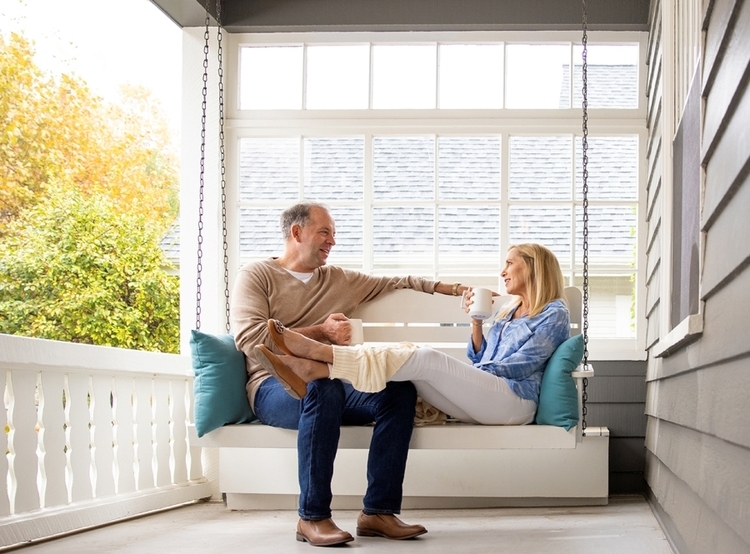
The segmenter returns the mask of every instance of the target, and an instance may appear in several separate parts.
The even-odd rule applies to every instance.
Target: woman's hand
[[[463,293],[462,298],[462,302],[461,304],[467,314],[470,312],[471,305],[473,305],[474,287],[466,287],[466,289]],[[493,305],[494,303],[494,297],[501,295],[495,291],[491,291],[493,299]]]
[[[462,306],[467,314],[469,313],[471,305],[473,304],[473,295],[474,297],[473,287],[469,287],[463,292],[462,301]]]

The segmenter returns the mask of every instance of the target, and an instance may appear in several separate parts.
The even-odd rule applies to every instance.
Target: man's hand
[[[322,326],[325,337],[331,344],[342,345],[350,345],[352,334],[352,329],[350,321],[344,314],[339,313],[335,313],[328,316],[328,318],[323,322]]]

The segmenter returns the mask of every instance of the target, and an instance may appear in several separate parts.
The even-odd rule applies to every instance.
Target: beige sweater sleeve
[[[394,375],[417,348],[413,343],[403,342],[399,344],[379,347],[351,346],[339,346],[333,345],[333,362],[331,369],[330,378],[336,378],[345,380],[351,383],[354,388],[362,392],[377,392],[384,389],[388,380]]]

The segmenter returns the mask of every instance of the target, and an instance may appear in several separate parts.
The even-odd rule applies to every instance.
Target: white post
[[[37,376],[37,372],[11,371],[10,388],[10,402],[8,407],[10,432],[8,436],[9,440],[8,450],[9,454],[10,492],[11,511],[15,513],[31,511],[40,508],[39,494],[37,486],[37,471],[38,465],[36,453],[37,446],[35,397]]]
[[[68,504],[68,494],[66,486],[66,474],[67,460],[65,452],[66,440],[66,433],[61,422],[65,421],[65,415],[63,405],[63,398],[65,387],[65,379],[63,374],[43,370],[41,374],[39,395],[40,423],[40,469],[42,473],[42,499],[43,507],[48,508]]]
[[[91,435],[94,490],[95,497],[99,498],[115,494],[114,469],[114,455],[112,447],[113,439],[113,411],[110,402],[113,381],[112,376],[94,375],[92,379],[92,387],[91,408],[92,418]]]

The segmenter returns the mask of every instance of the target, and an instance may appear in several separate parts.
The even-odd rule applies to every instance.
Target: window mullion
[[[435,108],[440,109],[440,54],[441,50],[439,41],[436,45],[436,66],[435,71],[436,77],[435,84],[436,82],[435,93]]]
[[[307,56],[308,46],[306,43],[302,45],[302,57],[303,55],[302,64],[302,109],[305,110],[307,109],[307,67],[308,65],[307,60]]]
[[[574,52],[575,50],[573,42],[570,45],[570,52],[569,56],[570,62],[570,71],[569,94],[569,102],[568,107],[571,108],[573,107],[574,91],[575,87],[574,82]]]
[[[500,171],[500,223],[499,228],[500,232],[499,243],[500,247],[499,258],[499,264],[501,268],[504,265],[505,255],[509,245],[510,222],[509,221],[509,181],[510,149],[509,145],[510,139],[509,133],[505,132],[501,134],[501,150],[500,154],[501,158]],[[498,291],[504,291],[504,285],[499,274],[500,267],[498,269]]]
[[[436,133],[434,136],[434,142],[433,146],[434,150],[433,185],[433,201],[432,203],[433,209],[433,276],[436,280],[440,273],[439,260],[439,251],[440,247],[439,242],[439,198],[438,194],[439,186],[439,137]]]
[[[364,273],[372,273],[374,266],[374,243],[373,220],[374,175],[373,144],[373,137],[372,133],[365,133],[364,152],[363,213],[363,258],[362,263]]]
[[[298,187],[300,199],[305,199],[304,189],[305,169],[304,171],[305,151],[305,136],[301,135],[299,138],[300,142],[299,153],[299,167],[298,171],[299,177],[299,183]]]
[[[369,42],[369,56],[368,60],[369,66],[368,98],[368,109],[373,109],[373,99],[374,75],[373,44]]]

